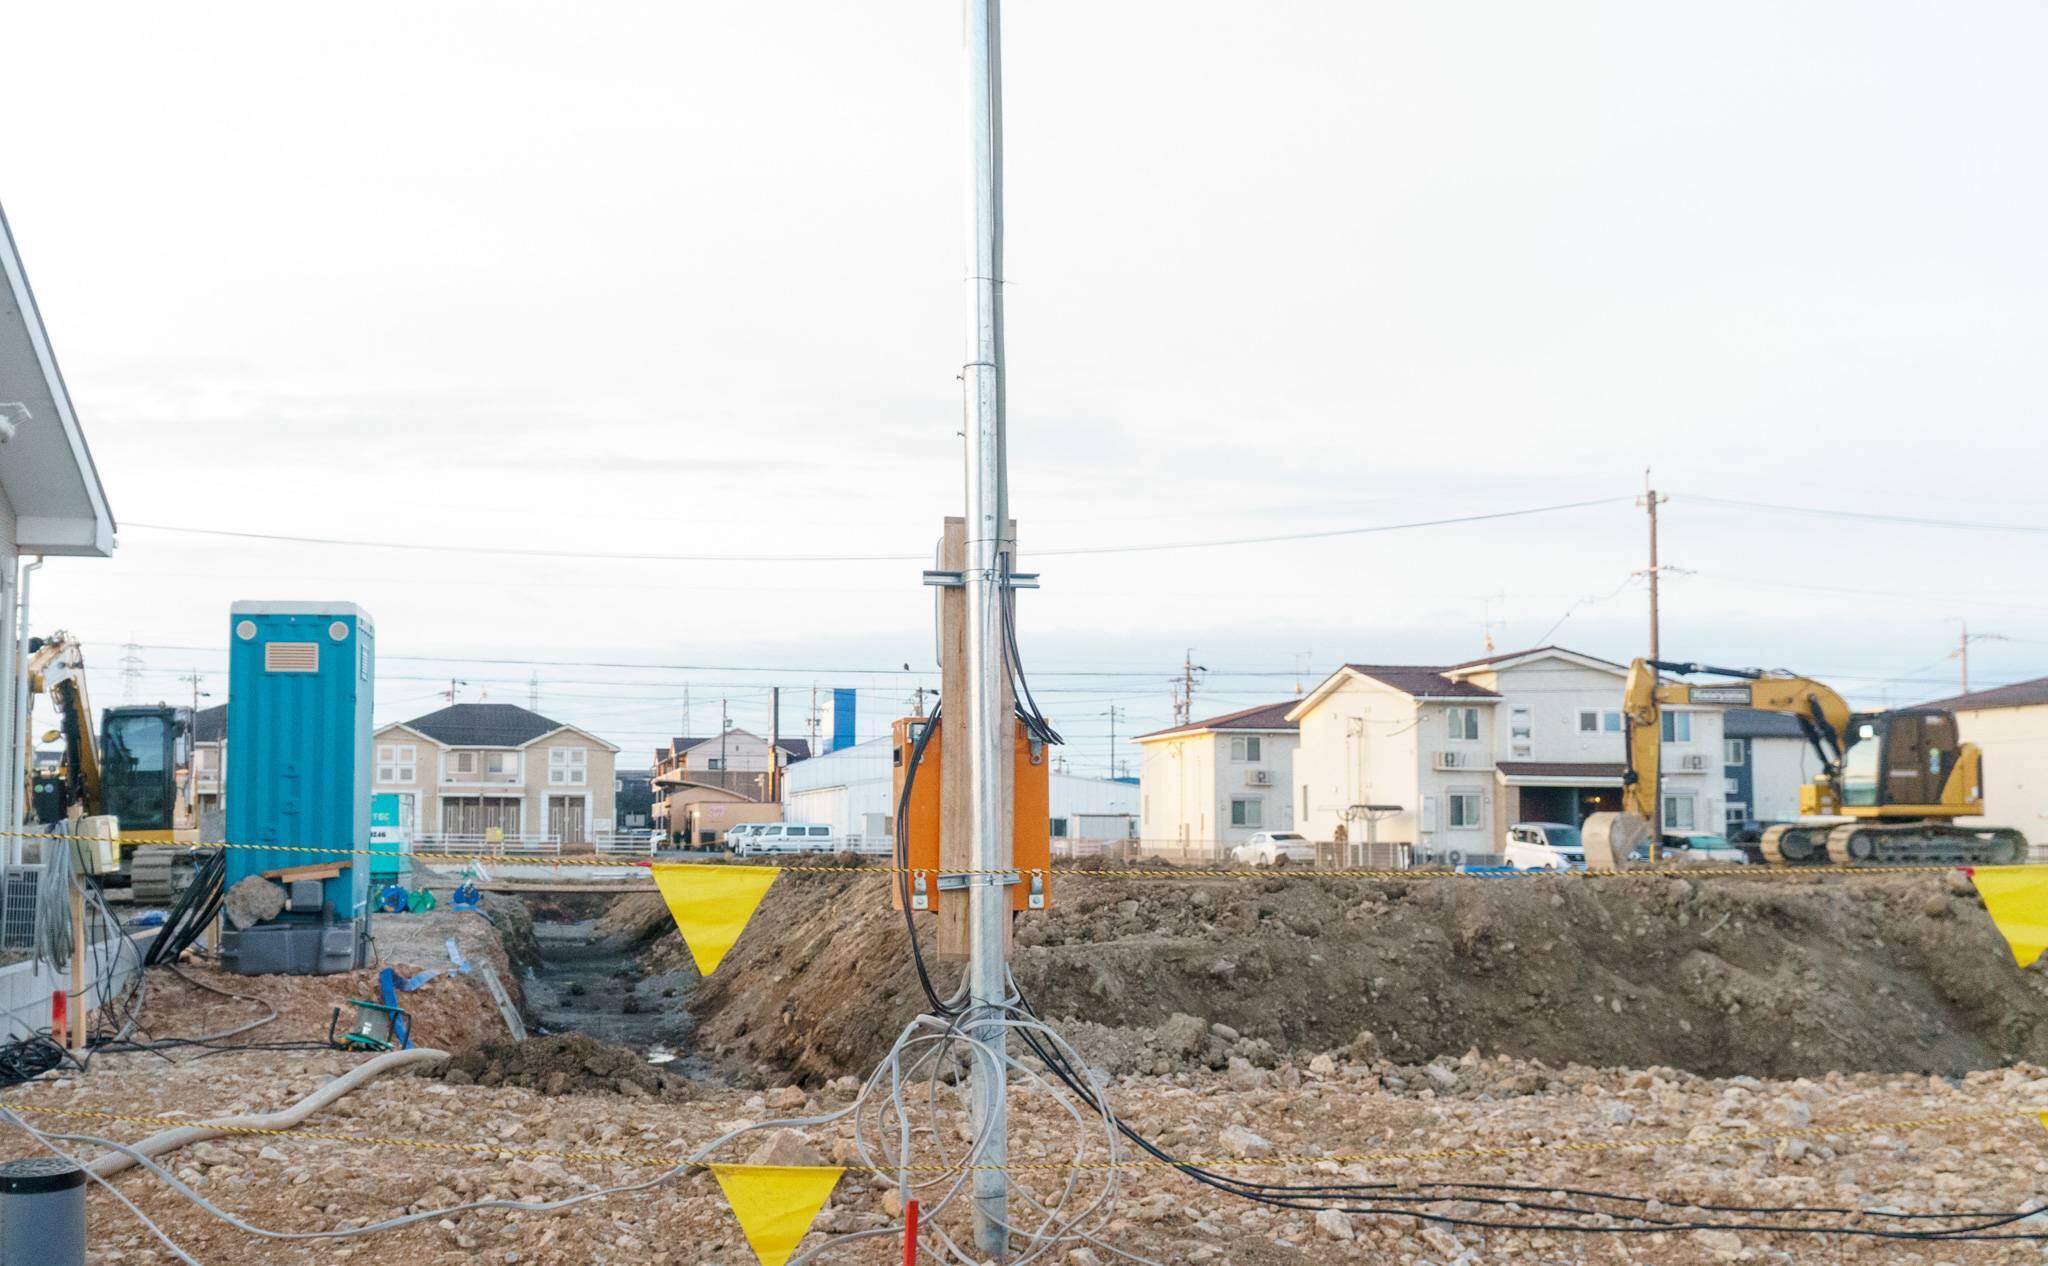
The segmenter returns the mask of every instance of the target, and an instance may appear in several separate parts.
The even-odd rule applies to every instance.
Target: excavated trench
[[[638,1052],[650,1063],[687,1076],[703,1076],[710,1070],[689,1053],[693,1021],[682,1000],[696,982],[695,972],[649,962],[644,941],[603,928],[600,920],[617,899],[611,895],[539,894],[523,897],[532,920],[530,932],[512,955],[521,968],[522,1010],[530,1035],[577,1034]]]

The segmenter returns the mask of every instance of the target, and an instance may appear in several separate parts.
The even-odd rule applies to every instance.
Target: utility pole
[[[451,677],[449,688],[444,692],[440,692],[451,707],[456,701],[459,687],[468,683],[464,681]]]
[[[924,701],[927,688],[921,685],[916,688],[915,695],[914,715],[919,718],[925,717]]]
[[[199,701],[203,693],[200,689],[203,679],[202,675],[196,670],[178,679],[191,687],[191,708],[195,715],[199,709]]]
[[[1660,566],[1658,554],[1658,505],[1669,497],[1659,493],[1652,486],[1650,469],[1646,467],[1644,472],[1645,494],[1637,503],[1647,507],[1649,534],[1648,594],[1649,598],[1649,658],[1654,661],[1661,658],[1660,633]],[[1648,847],[1650,860],[1654,863],[1659,858],[1662,832],[1662,759],[1658,763],[1657,785],[1650,789],[1650,836]],[[1656,739],[1661,744],[1661,732]]]
[[[1109,776],[1113,780],[1116,776],[1116,725],[1120,713],[1126,711],[1117,705],[1112,705],[1103,715],[1107,716],[1109,721]]]
[[[780,778],[781,762],[780,739],[780,687],[771,687],[771,713],[769,729],[769,770],[767,788],[767,800],[780,803]]]
[[[1960,694],[1970,694],[1968,656],[1970,643],[1977,641],[1999,641],[2010,640],[2003,635],[1982,633],[1973,635],[1968,631],[1967,619],[1959,620],[1960,632],[1957,650],[1951,653],[1950,657],[1958,660],[1960,672]]]
[[[123,653],[120,661],[124,704],[134,704],[139,702],[138,695],[145,664],[140,645],[133,640],[123,645]]]
[[[729,772],[727,735],[731,725],[728,708],[728,699],[721,698],[720,758],[719,765],[722,774]]]
[[[530,671],[529,686],[529,702],[528,707],[529,711],[537,712],[538,708],[540,689],[540,682],[537,669]]]
[[[688,737],[691,733],[691,702],[689,685],[685,683],[683,691],[683,706],[682,727],[679,732],[681,736]]]
[[[1185,725],[1192,723],[1192,693],[1196,672],[1208,672],[1205,666],[1195,665],[1192,660],[1192,648],[1188,648],[1184,659],[1183,674],[1178,684],[1174,709],[1176,725]]]
[[[968,877],[970,958],[967,979],[974,1015],[969,1031],[985,1050],[1004,1051],[1008,1032],[997,1020],[1008,995],[1005,930],[1009,917],[1009,893],[997,878],[1012,862],[1005,774],[1015,732],[1006,702],[1002,622],[1008,525],[1004,347],[1000,0],[964,0],[965,84],[969,117],[970,182],[973,211],[966,294],[970,330],[963,369],[965,464],[964,559],[966,692],[956,724],[964,722],[969,800],[968,842],[976,874]],[[1007,1070],[1001,1058],[977,1058],[973,1072],[975,1133],[987,1141],[972,1176],[975,1243],[984,1256],[1005,1261],[1009,1248]]]

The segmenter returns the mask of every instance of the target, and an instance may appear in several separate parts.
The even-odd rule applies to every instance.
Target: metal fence
[[[408,847],[415,853],[486,854],[510,857],[551,856],[590,850],[608,856],[652,856],[655,846],[653,837],[646,831],[587,833],[587,837],[568,840],[557,834],[535,833],[531,834],[445,833],[415,836]]]

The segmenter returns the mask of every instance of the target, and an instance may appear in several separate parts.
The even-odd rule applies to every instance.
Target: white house
[[[830,824],[839,835],[888,836],[893,828],[893,737],[882,736],[790,765],[782,776],[782,809],[784,821]],[[1067,838],[1076,819],[1104,815],[1136,815],[1139,788],[1128,782],[1052,772],[1049,777],[1049,811],[1052,838]]]
[[[1259,830],[1295,830],[1296,814],[1290,790],[1300,727],[1288,718],[1294,699],[1209,718],[1135,737],[1142,754],[1139,834],[1142,852],[1190,860],[1217,860]]]
[[[116,525],[45,330],[4,213],[0,211],[0,666],[0,795],[0,824],[19,824],[27,810],[20,798],[28,776],[23,764],[30,744],[16,733],[23,682],[16,627],[31,619],[32,572],[46,556],[110,557]],[[18,856],[20,841],[7,841],[6,856]]]
[[[1960,739],[1979,745],[1983,760],[1982,785],[1985,813],[1982,819],[1962,819],[1963,823],[2011,827],[2024,833],[2038,856],[2048,845],[2048,676],[1936,701],[1925,706],[1949,710],[1956,715]]]
[[[614,777],[616,745],[513,704],[462,703],[375,730],[374,790],[397,797],[399,826],[411,837],[476,841],[495,832],[505,840],[565,844],[601,843],[614,836],[617,781]]]
[[[1799,817],[1799,789],[1819,772],[1820,758],[1793,715],[1736,708],[1723,713],[1724,747],[1724,820],[1729,833],[1760,825],[1794,821]]]
[[[1557,647],[1542,647],[1449,666],[1349,664],[1339,669],[1295,705],[1287,716],[1301,727],[1294,774],[1297,829],[1317,840],[1364,839],[1367,804],[1389,807],[1372,826],[1378,842],[1413,846],[1420,860],[1469,861],[1498,855],[1508,826],[1529,820],[1579,825],[1590,813],[1618,809],[1624,751],[1621,699],[1626,670],[1621,664]],[[1667,832],[1718,831],[1723,813],[1721,720],[1715,709],[1672,709],[1664,710],[1664,818]]]

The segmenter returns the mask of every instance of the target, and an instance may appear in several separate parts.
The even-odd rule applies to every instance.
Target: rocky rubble
[[[2048,1110],[2048,1074],[2030,1065],[1953,1077],[1832,1073],[1781,1081],[1706,1078],[1667,1067],[1631,1070],[1560,1067],[1477,1055],[1400,1064],[1349,1043],[1298,1066],[1282,1058],[1260,1085],[1207,1069],[1113,1078],[1112,1098],[1126,1121],[1180,1155],[1219,1159],[1398,1153],[1690,1136],[1693,1147],[1494,1156],[1440,1155],[1246,1171],[1264,1181],[1504,1183],[1613,1190],[1656,1200],[1646,1210],[1679,1218],[1701,1202],[1970,1211],[2037,1207],[2048,1184],[2048,1148],[2031,1113]],[[222,1206],[263,1226],[302,1230],[346,1226],[475,1199],[553,1200],[647,1178],[730,1127],[845,1106],[855,1086],[702,1089],[684,1100],[396,1077],[342,1101],[309,1126],[316,1132],[520,1150],[518,1155],[282,1137],[231,1137],[178,1152],[171,1167]],[[1628,1263],[2039,1264],[2038,1247],[1955,1244],[1922,1247],[1711,1228],[1620,1239],[1425,1224],[1401,1215],[1270,1208],[1221,1196],[1163,1168],[1129,1169],[1100,1239],[1164,1263],[1271,1266],[1337,1262],[1464,1266],[1499,1263]],[[145,1174],[120,1177],[118,1185],[208,1266],[402,1260],[410,1266],[576,1266],[605,1260],[667,1266],[740,1266],[751,1261],[711,1176],[689,1171],[654,1189],[549,1214],[497,1209],[450,1215],[364,1240],[272,1242],[251,1239],[206,1217]],[[15,1090],[17,1105],[204,1115],[275,1107],[302,1096],[348,1063],[344,1055],[252,1054],[207,1059],[202,1077],[146,1056],[102,1057],[89,1076],[56,1079]],[[845,1124],[742,1138],[727,1159],[777,1163],[854,1162]],[[832,1234],[886,1226],[901,1208],[884,1177],[854,1169],[843,1178],[817,1225]],[[1041,1095],[1016,1096],[1014,1154],[1021,1160],[1063,1159],[1074,1141],[1073,1126]],[[129,1265],[172,1261],[124,1210],[95,1199],[91,1219],[97,1261]],[[894,1264],[899,1249],[880,1240],[855,1244],[827,1259],[850,1266]],[[1997,1111],[2011,1114],[1999,1122],[1848,1129]],[[1495,1220],[1503,1209],[1467,1201],[1440,1206],[1453,1216]],[[1724,1138],[1732,1131],[1810,1129],[1800,1138]],[[1030,1171],[1017,1179],[1042,1194],[1065,1175]],[[153,1126],[105,1124],[93,1127],[135,1138]],[[1105,1247],[1074,1244],[1104,1263],[1117,1260]],[[26,1154],[24,1139],[9,1137],[5,1154]]]

